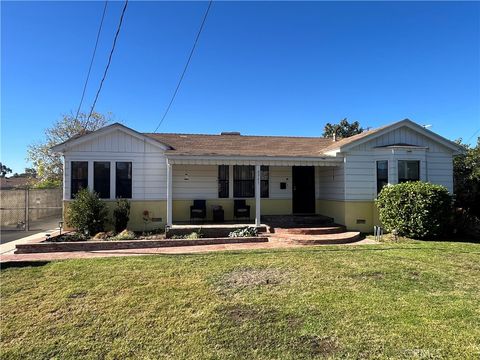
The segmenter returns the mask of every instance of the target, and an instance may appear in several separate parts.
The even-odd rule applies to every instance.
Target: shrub
[[[134,232],[130,231],[125,229],[126,230],[124,230],[116,235],[116,236],[109,238],[111,240],[132,240],[136,239],[136,236]]]
[[[107,208],[105,202],[99,199],[97,194],[86,189],[81,189],[76,195],[74,200],[70,204],[68,208],[67,221],[68,225],[74,228],[81,233],[89,236],[103,231],[107,215]]]
[[[390,232],[396,230],[399,235],[418,239],[422,239],[440,235],[446,229],[451,211],[451,198],[447,189],[443,186],[422,182],[407,182],[401,184],[385,186],[379,194],[376,202],[379,212],[380,220],[386,230]]]
[[[256,237],[258,233],[256,228],[254,227],[247,227],[243,228],[237,229],[229,233],[229,237]]]
[[[127,200],[123,199],[121,199],[117,201],[116,207],[113,212],[114,224],[115,232],[119,233],[127,228],[127,225],[129,220],[130,208],[130,204]]]

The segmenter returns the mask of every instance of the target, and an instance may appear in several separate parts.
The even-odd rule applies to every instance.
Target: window
[[[261,166],[260,185],[261,193],[261,197],[264,198],[268,198],[269,196],[269,167],[267,166]]]
[[[80,189],[88,187],[88,161],[71,161],[71,198],[73,199],[74,197]]]
[[[399,160],[398,163],[398,183],[402,183],[408,181],[419,181],[420,179],[419,173],[420,161],[413,161]]]
[[[116,198],[132,198],[132,162],[116,162]]]
[[[377,195],[381,191],[384,186],[388,184],[388,161],[384,160],[382,160],[376,162],[376,166],[377,186]]]
[[[228,198],[229,196],[229,166],[227,165],[219,165],[218,168],[218,194],[219,198]]]
[[[94,191],[98,193],[99,197],[103,199],[110,199],[110,162],[94,162]]]
[[[255,166],[234,165],[233,169],[234,171],[234,197],[240,198],[255,197]]]

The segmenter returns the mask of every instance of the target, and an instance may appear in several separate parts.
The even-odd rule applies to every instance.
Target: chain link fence
[[[0,226],[2,231],[16,231],[23,230],[27,231],[34,230],[41,230],[45,222],[57,222],[62,220],[62,189],[23,189],[21,190],[0,190]]]

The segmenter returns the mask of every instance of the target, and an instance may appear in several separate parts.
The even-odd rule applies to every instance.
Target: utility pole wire
[[[82,93],[80,102],[76,113],[75,120],[77,120],[82,106],[89,79],[92,67],[95,57],[99,40],[107,8],[108,2],[108,0],[106,0],[104,5],[103,12],[96,39],[94,49],[88,70]]]
[[[190,52],[189,56],[179,80],[175,90],[169,103],[159,123],[153,132],[155,133],[161,125],[165,119],[174,101],[186,72],[194,52],[205,23],[213,1],[214,0],[210,0],[202,21],[201,25],[197,34],[192,48]]]
[[[86,130],[95,107],[97,101],[103,86],[104,81],[107,75],[115,48],[117,40],[117,39],[119,35],[123,20],[128,4],[128,0],[125,0],[125,3],[123,8],[122,11],[117,29],[112,46],[112,48],[110,52],[108,61],[102,78],[89,114],[84,127],[84,130]]]

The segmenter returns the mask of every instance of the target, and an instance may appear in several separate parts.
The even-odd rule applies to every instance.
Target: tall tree
[[[12,173],[12,169],[8,167],[4,164],[0,162],[0,177],[3,178],[9,173]]]
[[[42,182],[61,182],[63,177],[63,166],[61,156],[51,150],[52,147],[66,141],[75,136],[78,136],[98,129],[108,124],[112,118],[111,114],[104,115],[94,112],[87,123],[88,114],[80,113],[77,119],[73,114],[65,115],[60,119],[56,121],[53,125],[45,130],[45,137],[42,141],[29,145],[27,152],[27,160],[32,162],[38,178]]]
[[[347,118],[345,118],[339,122],[341,123],[336,124],[328,123],[325,126],[324,130],[323,137],[331,137],[331,138],[335,135],[337,139],[349,137],[363,132],[363,130],[360,126],[359,121],[351,122],[353,123],[348,122]]]

